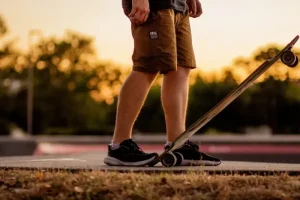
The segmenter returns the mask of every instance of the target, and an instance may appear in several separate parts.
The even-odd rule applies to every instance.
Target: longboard
[[[162,153],[152,162],[148,166],[153,166],[160,162],[161,162],[163,166],[168,167],[174,166],[176,165],[180,165],[180,162],[177,161],[177,159],[183,159],[171,153],[176,149],[182,145],[193,135],[200,129],[210,121],[218,114],[224,109],[248,88],[253,84],[255,80],[259,77],[268,69],[279,59],[286,65],[290,67],[296,67],[298,63],[298,58],[291,50],[298,40],[300,35],[297,35],[294,39],[283,48],[276,56],[271,59],[269,59],[264,62],[230,93],[211,109],[182,133],[173,143],[171,147],[167,149]]]

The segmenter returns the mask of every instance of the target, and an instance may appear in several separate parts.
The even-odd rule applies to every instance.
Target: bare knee
[[[171,71],[165,74],[165,77],[184,79],[187,79],[189,77],[191,69],[189,68],[178,66],[176,71]]]
[[[159,73],[149,73],[137,71],[132,71],[130,75],[131,76],[141,79],[140,78],[144,79],[142,80],[147,80],[147,82],[152,83],[158,74]]]
[[[177,71],[180,75],[185,76],[189,76],[191,69],[186,67],[178,66],[177,69]]]

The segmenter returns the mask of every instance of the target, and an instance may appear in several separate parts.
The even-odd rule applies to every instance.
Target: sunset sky
[[[276,43],[284,45],[300,32],[300,0],[201,0],[204,13],[200,18],[195,19],[191,19],[194,46],[198,67],[204,71],[214,70],[231,63],[231,60],[239,56],[248,56],[260,46],[263,46],[269,43]],[[85,1],[79,0],[0,0],[0,13],[4,18],[9,28],[9,36],[19,38],[20,47],[24,49],[27,47],[27,35],[29,30],[34,29],[40,29],[46,37],[54,35],[62,37],[65,30],[74,30],[95,37],[96,45],[100,59],[111,60],[116,63],[126,66],[131,66],[131,55],[133,47],[133,42],[130,30],[130,22],[123,14],[121,6],[121,0],[89,0]],[[295,47],[300,47],[299,41]]]

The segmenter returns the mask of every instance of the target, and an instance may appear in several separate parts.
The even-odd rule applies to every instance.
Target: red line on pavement
[[[228,144],[217,145],[209,144],[204,144],[200,146],[200,150],[204,152],[210,153],[233,154],[300,154],[300,145],[283,145],[253,144],[255,145],[247,144],[232,145]],[[79,153],[84,152],[99,151],[103,152],[107,151],[107,145],[102,144],[96,145],[80,145],[60,144],[56,144],[40,143],[34,153],[34,155],[57,154]],[[155,151],[153,152],[163,151],[163,145],[151,144],[141,144],[140,146],[144,151],[148,152]]]

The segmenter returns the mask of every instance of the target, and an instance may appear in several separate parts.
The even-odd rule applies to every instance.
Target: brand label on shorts
[[[157,31],[154,31],[150,32],[149,36],[150,34],[150,39],[158,39],[158,32]]]

